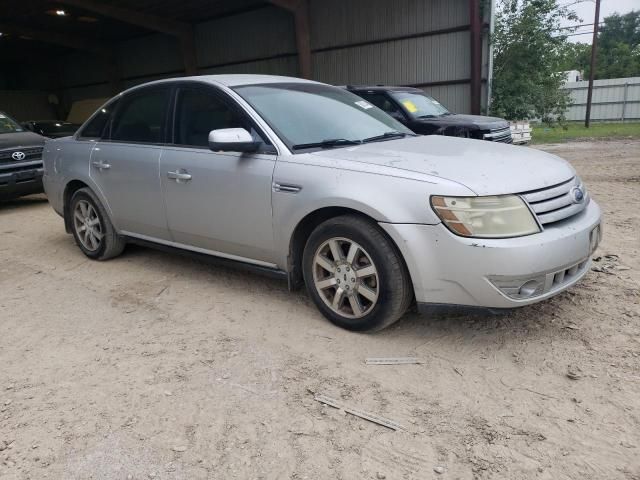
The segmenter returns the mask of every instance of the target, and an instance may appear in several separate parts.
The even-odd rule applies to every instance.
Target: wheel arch
[[[63,202],[63,215],[66,232],[71,234],[71,227],[69,211],[71,199],[74,193],[81,188],[87,188],[96,195],[104,207],[108,215],[111,222],[115,226],[109,205],[99,188],[91,182],[83,179],[75,178],[66,181],[62,196]]]
[[[76,191],[82,188],[90,188],[88,184],[78,179],[74,179],[66,183],[63,193],[63,215],[66,233],[71,233],[72,231],[70,208],[71,199]]]
[[[326,220],[340,216],[350,214],[358,216],[377,224],[378,220],[368,214],[356,209],[342,206],[325,206],[314,210],[308,213],[301,219],[297,223],[289,239],[289,246],[287,260],[287,267],[289,290],[296,290],[303,286],[304,282],[302,272],[302,257],[305,245],[310,235],[315,228]],[[381,229],[382,233],[387,237],[396,250],[402,260],[411,280],[411,275],[401,250],[396,243],[394,239],[389,236],[387,232]]]

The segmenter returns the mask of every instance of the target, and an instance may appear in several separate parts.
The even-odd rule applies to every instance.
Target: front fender
[[[420,180],[373,173],[286,162],[278,162],[274,175],[274,183],[289,184],[300,188],[296,191],[274,191],[272,198],[274,238],[280,266],[287,265],[287,259],[291,238],[297,226],[308,216],[321,209],[333,207],[339,207],[359,212],[379,222],[392,223],[426,224],[433,225],[441,222],[431,209],[429,202],[430,195],[436,194],[459,195],[474,195],[471,191],[462,185],[445,180],[435,183]]]

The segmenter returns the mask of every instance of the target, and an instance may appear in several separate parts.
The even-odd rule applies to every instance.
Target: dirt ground
[[[131,247],[118,259],[102,263],[88,261],[64,231],[63,224],[41,195],[0,205],[0,479],[431,479],[640,479],[640,140],[539,146],[571,160],[604,210],[605,238],[596,256],[618,255],[601,259],[580,285],[546,302],[502,316],[454,316],[430,318],[409,314],[392,328],[373,335],[344,332],[324,320],[303,292],[288,293],[286,283],[140,247]],[[314,401],[313,392],[328,395],[350,406],[402,423],[407,431],[394,431]],[[366,366],[365,357],[416,356],[426,361],[420,365]]]

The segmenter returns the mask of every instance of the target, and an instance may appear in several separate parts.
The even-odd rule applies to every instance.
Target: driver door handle
[[[192,178],[191,174],[187,173],[184,171],[169,171],[171,172],[167,172],[167,176],[169,179],[173,179],[179,181],[190,181]]]
[[[110,168],[111,166],[111,165],[107,163],[103,163],[102,161],[95,161],[91,163],[97,168],[101,170],[105,170]]]

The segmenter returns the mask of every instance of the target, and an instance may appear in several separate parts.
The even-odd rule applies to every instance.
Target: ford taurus
[[[291,289],[304,284],[318,309],[335,324],[353,330],[377,330],[397,321],[414,302],[422,312],[444,305],[499,309],[517,307],[546,299],[575,284],[588,270],[591,256],[600,241],[600,209],[571,165],[556,156],[529,148],[441,136],[418,136],[374,105],[343,89],[297,78],[251,75],[222,75],[163,80],[138,86],[117,95],[95,113],[73,137],[47,141],[44,156],[44,184],[49,200],[85,256],[101,261],[121,254],[127,242],[142,242],[219,258],[287,278]]]

